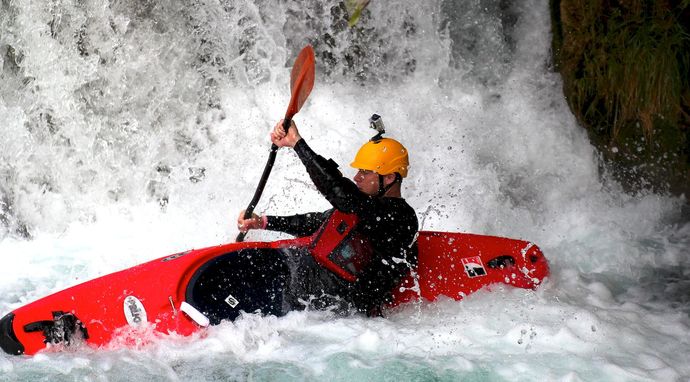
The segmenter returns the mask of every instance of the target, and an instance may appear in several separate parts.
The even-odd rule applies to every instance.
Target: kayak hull
[[[127,336],[149,333],[191,335],[207,324],[215,324],[224,319],[232,320],[243,311],[279,315],[285,314],[286,310],[277,297],[285,286],[285,265],[275,253],[281,250],[304,249],[309,245],[310,237],[283,241],[234,243],[177,253],[91,280],[55,293],[14,310],[0,319],[0,346],[6,353],[30,355],[47,348],[45,332],[34,328],[44,322],[51,322],[56,316],[55,312],[72,314],[81,321],[84,340],[90,346],[98,347],[106,345],[116,338],[125,338],[124,343],[128,343]],[[432,301],[441,296],[447,296],[458,300],[488,285],[502,283],[522,288],[535,288],[549,275],[548,263],[537,246],[525,241],[471,234],[435,232],[419,232],[419,264],[416,271],[393,290],[394,305],[422,298]]]

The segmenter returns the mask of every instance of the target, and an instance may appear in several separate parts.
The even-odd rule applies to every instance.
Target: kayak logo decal
[[[461,260],[464,267],[465,271],[470,278],[485,276],[487,273],[485,268],[480,257],[478,256],[474,256],[472,257],[462,258]]]
[[[231,295],[228,295],[224,301],[233,308],[235,308],[239,303],[240,302]]]
[[[133,296],[127,296],[124,301],[123,307],[125,316],[127,323],[131,326],[136,327],[141,325],[147,321],[147,314],[145,309],[143,305],[139,299]]]
[[[161,262],[167,262],[181,257],[191,252],[192,251],[184,251],[186,252],[182,252],[175,254],[171,255],[162,259]]]

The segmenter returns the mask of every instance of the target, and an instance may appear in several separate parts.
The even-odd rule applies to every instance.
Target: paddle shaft
[[[306,45],[300,52],[291,71],[290,82],[291,96],[289,105],[283,121],[283,128],[287,134],[293,116],[299,111],[309,95],[313,87],[315,66],[314,61],[314,52],[311,45]],[[278,145],[272,144],[268,159],[261,178],[254,195],[244,214],[244,219],[250,219],[257,204],[260,199],[276,158]],[[237,242],[243,242],[246,233],[239,233],[236,239]]]
[[[253,212],[260,199],[276,159],[278,146],[274,144],[272,144],[267,162],[265,166],[260,180],[254,195],[247,208],[244,214],[244,219],[248,219],[252,217]],[[287,133],[290,125],[292,116],[286,116],[283,122],[283,127]],[[240,232],[236,238],[236,242],[242,242],[247,232]]]

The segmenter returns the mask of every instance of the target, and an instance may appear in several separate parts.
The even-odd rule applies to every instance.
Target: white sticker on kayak
[[[123,307],[125,316],[127,321],[130,326],[139,326],[147,321],[147,316],[146,311],[143,305],[139,299],[133,296],[127,296],[124,301]]]
[[[191,252],[192,251],[184,251],[186,252],[182,252],[175,254],[171,255],[162,259],[161,262],[167,262],[181,257]]]
[[[485,276],[487,273],[483,265],[481,258],[478,256],[471,257],[463,258],[461,260],[465,270],[467,274],[470,278],[476,277]]]
[[[239,303],[240,302],[231,295],[228,295],[224,301],[233,308],[235,308]]]

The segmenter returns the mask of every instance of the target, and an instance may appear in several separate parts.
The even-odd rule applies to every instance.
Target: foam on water
[[[686,356],[690,351],[688,296],[690,228],[679,212],[685,200],[647,193],[627,195],[598,168],[596,154],[567,108],[559,77],[548,68],[549,20],[546,1],[373,1],[355,30],[342,29],[337,2],[186,2],[165,5],[138,1],[92,2],[0,2],[0,254],[0,312],[5,313],[39,297],[77,283],[177,251],[231,241],[236,233],[233,221],[251,197],[268,152],[268,132],[283,113],[288,100],[289,64],[304,43],[313,42],[317,53],[317,81],[307,104],[295,119],[312,148],[340,162],[345,173],[352,154],[371,134],[365,127],[369,114],[381,113],[391,135],[409,146],[412,165],[403,193],[418,213],[423,229],[482,233],[527,239],[541,246],[551,264],[552,276],[537,292],[496,287],[457,301],[409,304],[385,318],[337,317],[327,312],[294,312],[283,318],[248,315],[189,338],[157,337],[144,340],[135,348],[79,349],[27,358],[0,355],[0,380],[460,380],[683,380],[690,377]],[[258,210],[276,215],[324,209],[329,205],[317,194],[295,154],[282,149]],[[251,239],[270,240],[283,236],[273,233],[251,233]]]

